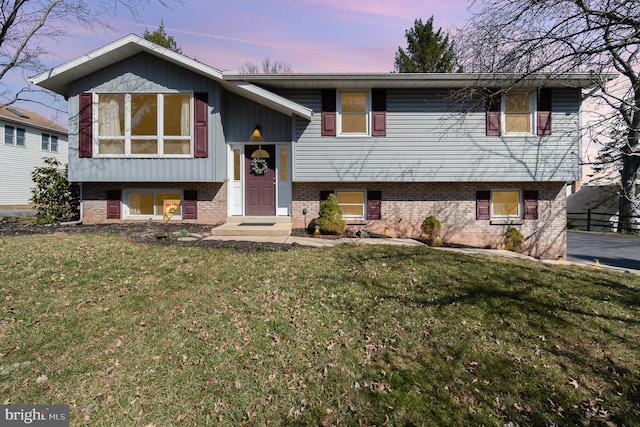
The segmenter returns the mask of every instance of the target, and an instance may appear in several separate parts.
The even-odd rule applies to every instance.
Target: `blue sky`
[[[404,31],[413,26],[414,19],[421,18],[425,21],[433,14],[435,27],[450,30],[455,25],[461,26],[468,15],[467,0],[273,0],[185,0],[182,4],[168,0],[169,9],[160,7],[155,2],[144,10],[137,21],[122,10],[117,20],[110,22],[115,31],[72,31],[60,44],[53,46],[50,65],[55,66],[131,33],[142,35],[145,29],[156,30],[162,18],[168,34],[172,35],[185,54],[220,69],[227,70],[239,69],[246,61],[260,64],[264,58],[283,61],[291,65],[294,72],[392,72],[395,52],[399,46],[405,47]]]

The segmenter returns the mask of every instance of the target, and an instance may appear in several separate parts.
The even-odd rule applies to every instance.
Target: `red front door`
[[[245,215],[250,216],[274,216],[276,211],[275,206],[275,146],[271,145],[263,145],[260,147],[256,145],[248,145],[245,148]],[[264,159],[267,165],[267,169],[262,175],[260,171],[256,172],[252,167],[252,154],[258,154],[257,152],[260,148],[268,153],[269,157]]]

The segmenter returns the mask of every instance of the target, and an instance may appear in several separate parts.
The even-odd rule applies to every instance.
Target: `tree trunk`
[[[631,155],[625,155],[623,159],[623,167],[621,171],[621,192],[619,200],[619,216],[618,233],[639,232],[632,227],[636,218],[632,218],[639,213],[634,209],[636,198],[636,185],[637,173],[640,167],[640,157]]]

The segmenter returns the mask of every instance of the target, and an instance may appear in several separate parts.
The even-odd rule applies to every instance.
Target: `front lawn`
[[[4,404],[70,404],[71,425],[113,426],[138,425],[405,425],[474,426],[577,425],[640,425],[640,279],[636,275],[453,253],[420,247],[355,246],[242,253],[230,249],[145,245],[112,234],[56,234],[1,238],[0,243],[0,394]]]

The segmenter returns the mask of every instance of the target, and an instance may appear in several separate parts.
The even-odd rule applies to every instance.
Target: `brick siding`
[[[293,183],[292,219],[294,228],[305,228],[318,215],[320,192],[338,189],[382,191],[381,220],[370,221],[366,220],[347,221],[349,229],[361,229],[365,227],[371,232],[383,234],[386,227],[391,236],[419,238],[421,234],[421,224],[425,217],[433,215],[439,219],[442,225],[441,237],[446,243],[485,248],[499,248],[505,232],[512,226],[518,228],[526,239],[524,246],[525,253],[539,258],[554,259],[560,256],[566,257],[566,209],[565,184],[557,182],[543,183],[371,183],[367,184],[323,183]],[[507,189],[534,190],[539,191],[538,220],[518,220],[516,224],[492,224],[490,220],[476,220],[476,190]],[[308,211],[306,218],[302,213],[304,208]]]
[[[227,183],[95,183],[84,183],[82,188],[83,206],[83,222],[87,224],[137,222],[147,219],[107,219],[107,191],[114,190],[138,189],[197,190],[197,219],[192,220],[186,219],[171,219],[171,222],[207,224],[218,224],[227,220]]]

